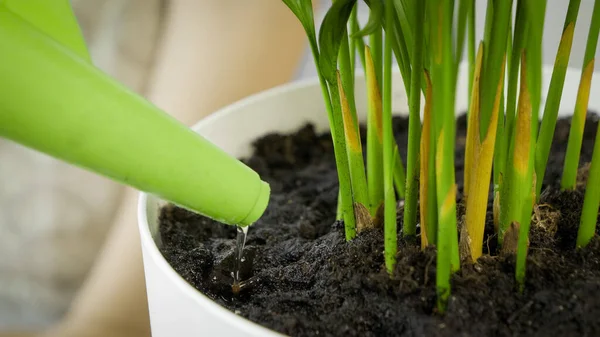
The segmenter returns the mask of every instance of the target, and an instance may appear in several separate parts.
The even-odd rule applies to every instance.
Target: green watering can
[[[68,0],[0,0],[0,136],[4,137],[62,160],[108,177],[227,224],[245,226],[250,225],[262,215],[268,203],[270,191],[269,186],[252,170],[92,65],[84,40]]]

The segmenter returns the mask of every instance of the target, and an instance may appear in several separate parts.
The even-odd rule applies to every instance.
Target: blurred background
[[[305,44],[287,46],[278,41],[287,41],[285,25],[297,25],[279,0],[71,0],[95,64],[135,91],[145,96],[189,125],[221,107],[256,92],[290,81],[315,77],[314,64]],[[0,330],[41,329],[54,323],[62,317],[89,272],[116,215],[124,189],[112,182],[4,140],[0,140]],[[544,63],[553,64],[568,4],[567,0],[548,0],[544,46]],[[582,0],[570,61],[571,67],[581,68],[594,0]],[[486,0],[476,0],[478,39],[482,38]],[[320,22],[331,1],[327,0],[318,4],[316,21]],[[361,2],[358,19],[364,24],[368,17],[368,8]],[[260,68],[261,61],[268,60],[274,66]],[[301,31],[295,29],[293,36],[301,38]],[[258,25],[255,31],[247,28],[252,25]]]

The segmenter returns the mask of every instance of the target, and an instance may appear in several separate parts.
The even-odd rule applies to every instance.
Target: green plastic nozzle
[[[227,224],[247,226],[261,217],[269,201],[270,187],[252,170],[144,99],[117,82],[91,64],[78,27],[70,11],[67,0],[36,0],[31,3],[52,3],[54,12],[36,16],[27,15],[45,11],[44,6],[21,9],[11,5],[30,1],[0,0],[0,135],[19,143],[154,195]],[[61,19],[52,24],[55,17]]]

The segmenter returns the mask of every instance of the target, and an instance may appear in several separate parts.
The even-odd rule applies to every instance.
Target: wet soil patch
[[[344,242],[343,224],[335,221],[337,182],[332,145],[328,134],[316,134],[310,124],[289,135],[271,134],[255,141],[254,154],[245,161],[272,185],[271,201],[263,217],[250,228],[240,277],[248,282],[236,296],[231,289],[236,230],[173,206],[163,207],[160,221],[161,251],[174,269],[191,284],[218,303],[244,317],[279,332],[294,336],[600,336],[600,241],[596,237],[586,249],[574,250],[585,186],[582,182],[574,192],[561,192],[559,188],[570,123],[568,119],[559,119],[557,126],[541,201],[533,217],[525,289],[521,294],[514,283],[514,257],[497,257],[490,203],[486,233],[488,239],[484,249],[489,255],[484,255],[476,264],[466,265],[453,277],[451,297],[446,315],[437,314],[435,308],[435,249],[421,251],[416,242],[406,242],[398,232],[398,262],[392,278],[384,270],[382,231],[375,229],[364,232],[351,242]],[[593,113],[587,119],[580,166],[590,161],[598,119]],[[457,184],[462,189],[465,120],[463,116],[457,123]],[[406,161],[407,119],[395,117],[394,128],[402,158]],[[402,208],[398,207],[398,229],[402,228]]]

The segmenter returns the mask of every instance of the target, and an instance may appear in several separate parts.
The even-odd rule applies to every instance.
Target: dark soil
[[[435,311],[435,249],[421,251],[417,243],[404,241],[398,232],[398,262],[392,278],[384,270],[382,231],[377,229],[364,232],[351,242],[345,242],[342,223],[335,222],[337,181],[330,135],[317,135],[310,125],[291,135],[267,135],[255,143],[255,153],[246,162],[271,184],[272,192],[271,201],[265,215],[250,228],[240,277],[248,282],[238,295],[232,294],[232,269],[236,230],[173,206],[164,207],[161,217],[162,252],[174,269],[199,290],[225,307],[257,323],[291,336],[600,336],[600,241],[596,237],[587,248],[577,251],[574,247],[583,199],[584,184],[575,192],[562,192],[558,189],[569,130],[569,119],[558,122],[542,199],[533,217],[525,288],[522,294],[516,288],[514,278],[514,257],[497,257],[491,214],[488,214],[488,252],[475,265],[465,265],[454,276],[447,314],[441,315]],[[596,115],[590,114],[586,126],[580,166],[590,161],[598,121]],[[462,189],[462,160],[465,132],[464,116],[457,125],[457,183]],[[394,122],[399,149],[406,149],[407,119],[396,118]],[[398,229],[402,228],[402,210],[400,206],[398,214]]]

